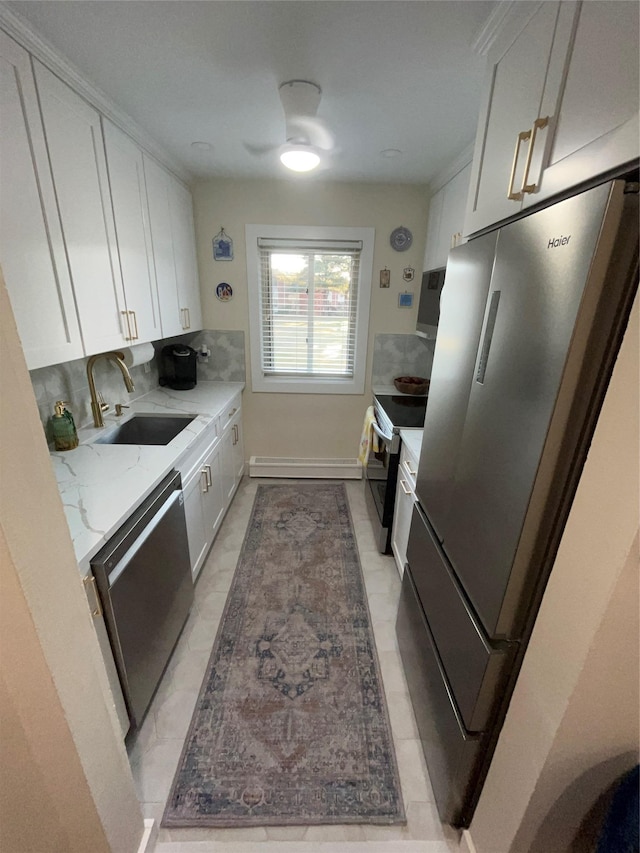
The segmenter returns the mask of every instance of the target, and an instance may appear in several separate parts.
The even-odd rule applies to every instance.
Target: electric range
[[[370,454],[368,463],[365,469],[366,488],[365,493],[378,549],[382,553],[391,553],[391,537],[401,442],[400,429],[423,429],[426,409],[427,396],[375,394],[374,399],[374,409],[377,423],[374,427],[379,446],[378,451]]]

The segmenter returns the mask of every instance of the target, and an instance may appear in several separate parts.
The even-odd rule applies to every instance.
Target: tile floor
[[[347,490],[361,560],[390,717],[407,819],[406,826],[347,825],[343,826],[254,827],[245,829],[160,829],[155,853],[310,853],[333,853],[362,850],[368,853],[453,853],[460,850],[458,833],[440,824],[419,741],[396,641],[394,623],[401,582],[393,557],[378,554],[367,514],[362,481],[346,481]],[[195,604],[141,730],[128,752],[144,818],[155,818],[159,824],[207,664],[239,554],[258,484],[272,481],[243,478],[195,587]]]

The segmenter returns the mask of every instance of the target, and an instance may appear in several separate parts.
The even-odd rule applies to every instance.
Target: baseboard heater
[[[250,477],[299,478],[362,479],[362,466],[358,459],[342,458],[297,458],[252,456],[250,459],[249,472]]]

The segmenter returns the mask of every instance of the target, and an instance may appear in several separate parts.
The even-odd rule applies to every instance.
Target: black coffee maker
[[[186,345],[178,343],[163,347],[161,351],[161,369],[159,382],[161,386],[166,386],[176,390],[189,390],[195,387],[197,383],[197,354],[194,349]]]

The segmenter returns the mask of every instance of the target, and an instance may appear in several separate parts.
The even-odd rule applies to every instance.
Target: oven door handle
[[[373,430],[378,436],[380,438],[387,443],[391,444],[393,440],[393,435],[389,436],[382,432],[377,424],[378,423],[372,423]]]

